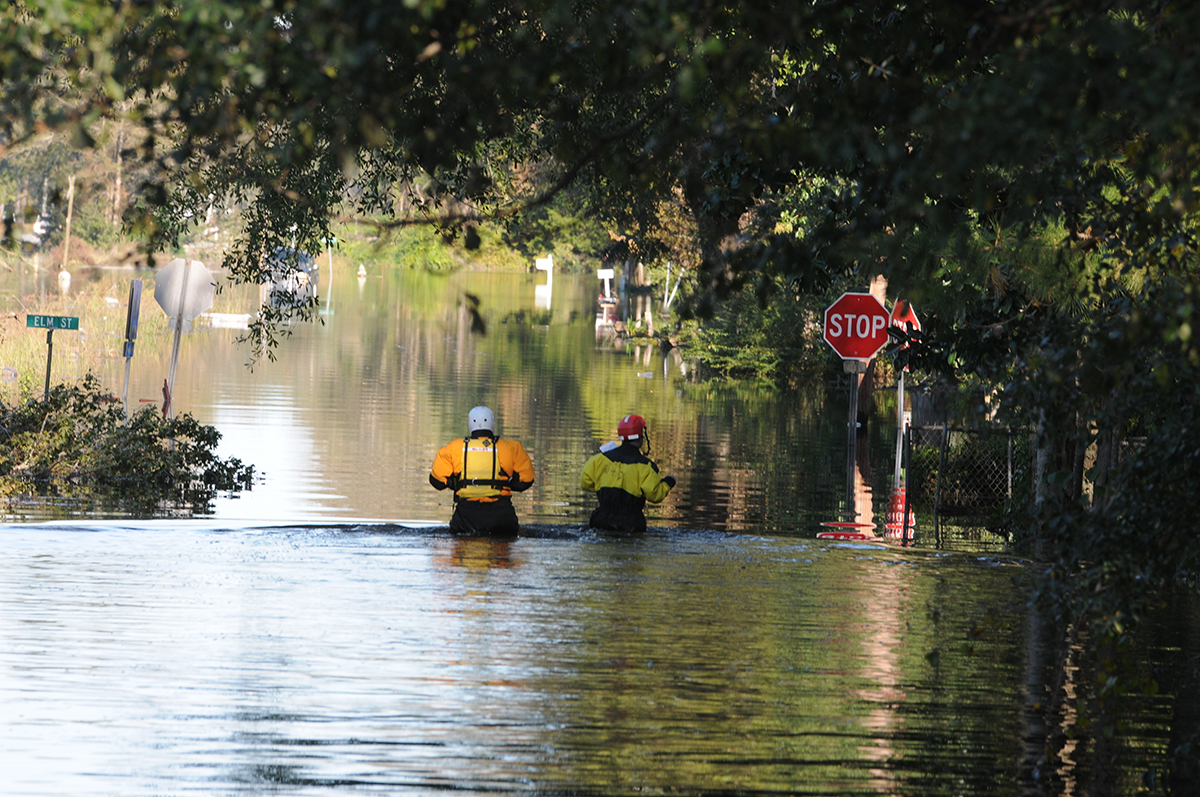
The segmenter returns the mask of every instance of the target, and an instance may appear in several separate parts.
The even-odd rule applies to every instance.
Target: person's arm
[[[645,465],[641,486],[642,492],[647,501],[654,503],[659,503],[664,500],[668,493],[676,485],[676,479],[673,475],[660,476],[655,465]]]
[[[521,492],[530,488],[535,481],[535,474],[530,457],[519,441],[508,440],[512,460],[511,465],[512,471],[506,486],[512,491]]]
[[[448,447],[443,447],[436,455],[432,465],[429,480],[431,486],[440,491],[449,488],[454,488],[457,480],[457,470],[448,453]]]
[[[580,482],[581,488],[589,492],[597,492],[597,487],[594,470],[595,470],[596,456],[603,456],[602,454],[594,456],[586,463],[582,472]]]

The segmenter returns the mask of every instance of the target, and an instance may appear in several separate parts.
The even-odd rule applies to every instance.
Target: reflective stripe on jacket
[[[519,441],[482,435],[452,441],[439,450],[434,460],[429,478],[431,485],[438,489],[454,488],[456,500],[492,502],[503,496],[511,496],[512,492],[526,490],[533,484],[535,473],[529,456]]]

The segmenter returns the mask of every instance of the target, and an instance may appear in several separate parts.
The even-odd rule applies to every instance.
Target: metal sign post
[[[333,270],[334,266],[333,255],[333,249],[338,243],[336,236],[330,235],[325,241],[327,248],[329,275],[327,281],[327,299],[323,304],[319,312],[322,315],[335,315],[333,304]]]
[[[904,410],[905,398],[905,374],[907,370],[907,366],[899,370],[897,381],[897,419],[898,429],[893,486],[893,490],[899,490],[901,486],[901,454],[902,442],[906,427],[906,419]],[[908,301],[901,299],[896,302],[890,314],[889,326],[898,328],[908,334],[912,332],[921,330],[921,325],[911,305]],[[903,343],[901,348],[907,348],[907,343]]]
[[[843,294],[824,311],[823,338],[843,360],[843,369],[850,377],[847,459],[846,503],[843,522],[821,524],[844,530],[823,533],[818,535],[845,538],[867,537],[855,529],[874,528],[874,523],[868,518],[858,522],[855,501],[855,477],[857,454],[859,375],[865,373],[867,364],[888,342],[888,311],[873,294],[848,292]]]
[[[211,274],[202,262],[176,258],[162,268],[156,281],[154,298],[169,318],[169,325],[175,333],[168,377],[164,385],[165,414],[172,418],[174,406],[172,401],[181,335],[184,326],[212,306],[216,287]]]
[[[172,397],[174,393],[175,380],[179,350],[183,325],[183,315],[188,286],[188,279],[192,264],[192,260],[185,260],[182,273],[182,277],[178,280],[179,288],[176,312],[172,313],[171,324],[174,330],[173,345],[169,366],[168,387],[166,400],[167,404],[167,415],[170,419],[174,417]]]
[[[78,330],[79,326],[79,317],[72,317],[41,315],[27,315],[27,328],[45,328],[47,332],[47,345],[48,349],[44,393],[44,398],[48,398],[52,362],[53,342],[53,333],[55,329]]]
[[[138,329],[142,288],[142,280],[133,280],[131,284],[127,312],[127,321],[123,354],[125,358],[125,370],[122,400],[126,418],[129,419],[128,392],[131,361]]]
[[[857,376],[866,372],[866,361],[847,359],[843,361],[844,372],[850,375],[849,415],[848,426],[846,510],[844,520],[849,523],[855,522],[857,514],[854,489],[857,454],[859,381]]]
[[[44,400],[48,399],[48,395],[50,382],[53,347],[53,327],[47,330],[47,364],[45,377],[44,394]]]
[[[898,370],[897,381],[897,433],[892,495],[889,500],[889,508],[887,528],[890,533],[897,533],[907,543],[909,527],[914,524],[910,522],[908,506],[907,483],[907,463],[902,460],[904,448],[908,440],[909,414],[905,412],[905,377],[907,366]],[[903,331],[907,335],[920,330],[921,324],[908,300],[898,299],[890,312],[889,327]],[[907,348],[908,344],[904,341],[899,348]]]

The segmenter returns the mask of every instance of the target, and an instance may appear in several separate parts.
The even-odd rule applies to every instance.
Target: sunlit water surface
[[[512,542],[456,538],[441,532],[397,526],[223,527],[219,525],[132,524],[11,526],[0,529],[6,560],[0,572],[0,766],[6,795],[453,793],[611,794],[719,791],[742,793],[950,795],[1018,794],[1023,688],[1022,605],[1012,583],[1023,567],[1001,558],[719,533],[661,530],[633,538],[606,537],[545,525]],[[963,628],[984,629],[968,645]]]
[[[843,517],[848,499],[847,389],[837,370],[796,390],[705,383],[679,355],[597,332],[594,277],[555,275],[548,307],[541,274],[433,274],[397,268],[359,278],[345,267],[322,285],[321,323],[295,325],[273,354],[249,367],[234,325],[260,301],[254,293],[225,286],[212,312],[182,337],[174,406],[221,431],[220,454],[253,464],[259,476],[250,492],[219,498],[195,519],[146,521],[86,512],[69,504],[17,503],[0,528],[0,791],[6,795],[446,794],[758,794],[1012,795],[1045,749],[1044,729],[1030,729],[1049,688],[1045,651],[1029,630],[1027,569],[994,535],[944,540],[932,533],[930,507],[917,503],[916,547],[820,542],[821,523]],[[4,309],[80,316],[80,330],[55,334],[54,378],[70,381],[92,371],[118,396],[125,384],[121,342],[130,279],[144,279],[142,326],[127,388],[132,407],[159,406],[173,338],[152,298],[154,273],[97,269],[62,285],[45,272],[0,274]],[[535,486],[515,499],[524,534],[512,543],[453,538],[444,527],[453,506],[426,481],[437,448],[464,434],[467,411],[479,403],[495,408],[501,434],[522,440],[538,469]],[[581,531],[596,499],[578,488],[579,469],[629,411],[649,419],[652,457],[680,480],[663,505],[648,508],[649,534],[621,539]],[[895,392],[876,390],[854,464],[853,509],[882,527],[894,474]],[[1044,768],[1071,795],[1079,755],[1069,742]],[[1154,751],[1162,717],[1147,710],[1129,751]],[[25,375],[0,387],[10,402]],[[485,331],[471,330],[475,298]],[[24,330],[5,327],[7,345]]]

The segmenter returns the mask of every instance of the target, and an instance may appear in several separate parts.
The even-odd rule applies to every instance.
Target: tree
[[[89,374],[79,386],[56,385],[43,399],[30,399],[11,407],[0,402],[0,500],[11,513],[28,496],[54,497],[74,501],[95,511],[109,509],[140,515],[208,513],[219,492],[234,492],[251,488],[255,469],[234,458],[222,459],[214,453],[221,436],[215,428],[201,424],[188,414],[167,420],[149,406],[127,418],[118,398],[103,392],[97,378]]]

